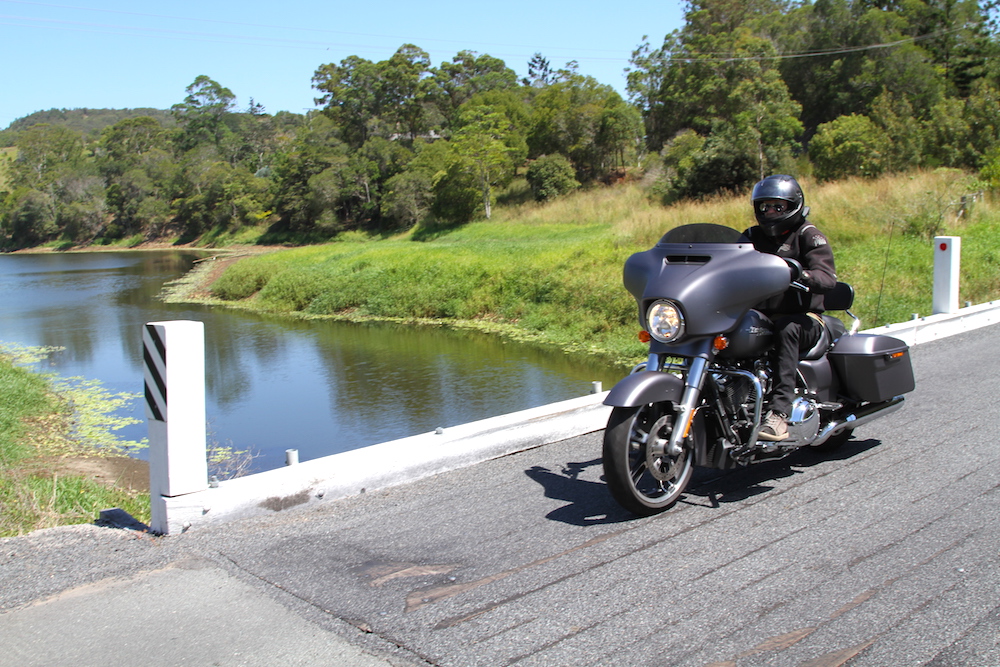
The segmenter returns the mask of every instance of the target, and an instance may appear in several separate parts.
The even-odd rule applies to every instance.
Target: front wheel
[[[672,405],[660,403],[635,407],[614,407],[605,432],[603,448],[603,465],[607,484],[614,499],[625,509],[642,516],[649,516],[666,510],[676,502],[685,490],[693,471],[693,449],[685,443],[681,452],[676,457],[664,452],[672,431],[675,417]]]

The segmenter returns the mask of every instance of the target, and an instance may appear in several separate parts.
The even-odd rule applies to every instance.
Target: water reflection
[[[610,386],[619,372],[591,361],[572,360],[557,352],[504,342],[493,336],[436,328],[298,320],[187,305],[165,304],[155,299],[165,282],[184,274],[200,255],[190,251],[159,251],[21,255],[0,255],[0,341],[66,347],[51,359],[51,369],[64,376],[78,375],[99,379],[112,391],[139,392],[142,385],[141,325],[152,320],[190,319],[205,322],[207,411],[213,437],[238,448],[252,447],[261,453],[256,468],[267,469],[283,465],[285,448],[296,447],[304,460],[586,394],[595,379]],[[121,431],[128,440],[145,437],[145,424]],[[143,406],[137,400],[133,414],[143,417]]]

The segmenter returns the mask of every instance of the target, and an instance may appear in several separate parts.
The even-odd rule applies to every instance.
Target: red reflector
[[[729,345],[729,341],[726,337],[719,335],[714,340],[714,348],[719,351],[726,349]]]

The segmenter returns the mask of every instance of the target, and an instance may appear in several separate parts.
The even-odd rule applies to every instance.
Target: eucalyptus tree
[[[305,123],[298,128],[288,150],[280,152],[276,155],[274,167],[276,182],[275,209],[280,218],[279,228],[287,231],[300,232],[312,230],[322,212],[317,207],[314,195],[311,190],[310,179],[334,165],[342,162],[349,153],[349,146],[340,139],[341,129],[327,115],[317,114],[309,117]]]
[[[460,114],[461,127],[455,132],[452,143],[457,163],[465,165],[465,171],[472,175],[480,193],[482,208],[487,219],[491,217],[492,205],[495,198],[495,188],[510,183],[515,167],[524,160],[526,151],[523,139],[519,142],[515,137],[516,129],[505,114],[486,104],[466,104]]]
[[[225,122],[226,115],[230,113],[235,103],[236,98],[232,91],[205,75],[199,75],[192,84],[186,88],[187,95],[183,102],[173,105],[171,111],[181,130],[179,147],[182,151],[191,149],[200,144],[206,143],[219,145],[230,131]]]
[[[793,100],[776,64],[779,55],[772,40],[760,35],[750,24],[780,9],[777,3],[751,0],[694,3],[688,11],[686,28],[667,35],[662,46],[654,49],[646,42],[633,53],[627,88],[633,100],[643,112],[648,149],[678,156],[665,186],[668,196],[698,196],[720,191],[742,189],[765,174],[787,168],[798,145],[797,140],[802,131],[800,105]],[[671,144],[681,142],[676,150]]]
[[[5,247],[26,247],[64,236],[73,241],[82,236],[92,236],[103,222],[104,186],[88,154],[82,134],[61,126],[37,124],[19,133],[15,142],[17,157],[7,170],[9,190],[0,206],[0,227],[5,238],[1,244]]]
[[[353,149],[360,148],[372,135],[387,138],[403,136],[411,140],[431,129],[431,121],[427,113],[426,87],[423,82],[430,74],[429,56],[416,46],[405,44],[388,60],[376,62],[350,55],[338,64],[325,64],[318,68],[313,77],[313,87],[322,94],[314,100],[340,129],[342,140]]]
[[[17,157],[8,170],[8,180],[12,186],[43,190],[61,174],[82,167],[86,157],[83,135],[66,127],[47,124],[37,124],[20,133],[16,139]]]
[[[170,216],[171,189],[176,171],[169,134],[155,118],[145,116],[122,120],[103,130],[99,142],[97,164],[106,184],[105,203],[114,220],[105,232],[111,237],[134,233],[142,228],[154,235],[160,233]]]
[[[562,154],[572,161],[580,180],[585,181],[600,177],[610,169],[616,154],[623,155],[624,147],[633,141],[632,133],[636,129],[620,95],[610,85],[602,84],[592,77],[579,74],[576,64],[572,62],[558,72],[556,82],[536,90],[531,101],[532,114],[530,131],[527,138],[529,157],[536,158],[543,155]]]
[[[464,50],[455,55],[451,62],[444,62],[432,72],[431,77],[427,80],[429,96],[435,103],[447,128],[451,129],[458,125],[459,108],[474,96],[491,91],[515,91],[519,88],[516,73],[505,65],[504,61],[489,55]]]

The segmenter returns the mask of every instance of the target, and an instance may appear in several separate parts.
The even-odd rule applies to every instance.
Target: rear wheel
[[[675,414],[670,404],[659,403],[634,407],[617,407],[613,410],[604,436],[603,461],[606,481],[612,495],[621,506],[638,515],[649,516],[666,510],[676,502],[685,490],[693,472],[693,449],[685,442],[680,453],[672,455],[665,451],[674,425]]]

